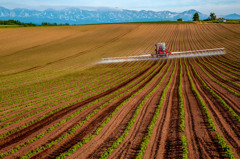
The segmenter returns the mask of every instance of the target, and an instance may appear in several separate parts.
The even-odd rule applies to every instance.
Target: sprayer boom
[[[134,56],[114,57],[108,58],[103,58],[101,63],[121,62],[130,61],[150,60],[155,60],[160,58],[163,59],[174,58],[193,57],[210,56],[226,54],[224,48],[205,49],[201,50],[184,51],[178,52],[170,52],[166,49],[165,44],[166,43],[157,43],[156,46],[155,53],[151,54],[142,55]]]
[[[175,52],[170,53],[174,55],[175,54],[188,54],[195,53],[193,54],[202,53],[225,53],[225,52],[224,48],[216,48],[212,49],[208,49],[198,50],[189,51]]]

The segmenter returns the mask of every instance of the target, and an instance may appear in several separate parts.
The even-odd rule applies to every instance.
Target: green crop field
[[[70,26],[26,27],[6,28],[0,25],[0,148],[0,158],[142,158],[240,158],[240,37],[240,24],[205,24],[183,23],[128,23],[126,24],[111,24]],[[225,48],[226,54],[222,55],[188,58],[160,58],[156,60],[148,60],[100,64],[101,58],[140,55],[153,53],[157,42],[165,42],[169,51],[185,51],[218,48]]]

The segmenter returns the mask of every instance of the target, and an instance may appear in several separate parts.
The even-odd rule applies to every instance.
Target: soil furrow
[[[148,94],[153,90],[156,85],[159,80],[160,82],[161,76],[158,76],[157,79],[154,80],[149,87],[139,93],[137,101],[135,98],[131,103],[131,105],[134,104],[131,110],[130,111],[118,127],[118,129],[111,133],[105,141],[98,147],[94,153],[88,156],[88,158],[99,158],[102,153],[103,152],[115,142],[118,137],[122,134],[136,110],[138,106],[141,102],[146,96]],[[143,132],[143,130],[139,130],[139,127],[138,127],[134,129],[130,129],[132,130],[136,133],[138,133],[140,131],[142,133],[136,141],[131,143],[131,147],[128,148],[132,149],[126,155],[131,158],[135,155],[134,154],[136,155],[138,149],[135,148],[136,144],[138,146],[140,146],[141,140],[142,142],[141,137],[147,132]],[[142,128],[146,130],[149,123],[148,123],[151,118],[151,117],[153,114],[154,113],[150,113],[150,116],[146,116],[147,119],[149,119],[149,120],[146,120],[146,124],[139,122],[138,126],[142,126]],[[148,111],[143,113],[143,114],[140,113],[143,121],[143,116],[145,116],[147,112],[153,112],[154,112],[155,108],[153,106],[153,110],[152,108],[147,110]],[[131,137],[136,137],[136,134],[135,134],[130,131],[129,134],[132,134]],[[136,118],[136,121],[139,121],[139,115],[137,120]],[[116,156],[118,154],[113,154],[113,156]],[[119,144],[119,148],[121,149],[121,147]],[[130,140],[127,140],[127,144],[128,142]],[[165,73],[165,71],[161,74]],[[123,142],[121,145],[124,144]],[[135,122],[134,126],[136,124]]]
[[[180,108],[179,103],[180,103],[178,91],[179,83],[179,72],[180,67],[178,66],[177,65],[178,70],[177,71],[176,81],[174,85],[172,86],[174,87],[173,92],[172,99],[172,104],[170,120],[168,131],[167,141],[166,142],[165,149],[165,153],[164,158],[181,158],[182,156],[181,138],[180,135]]]
[[[158,77],[146,88],[142,91],[140,92],[129,101],[125,104],[125,106],[119,109],[117,113],[111,120],[92,141],[82,147],[77,153],[72,156],[73,158],[77,156],[77,158],[86,158],[95,156],[99,156],[102,152],[114,142],[118,136],[120,136],[126,126],[128,122],[131,118],[139,104],[144,98],[146,94],[149,94],[146,92],[150,92],[149,88],[153,89],[154,87],[154,83],[159,80],[164,72],[166,72],[166,66],[162,72],[161,70],[160,76],[156,76]],[[108,141],[112,141],[109,144]]]
[[[205,65],[203,65],[200,63],[201,66],[214,78],[222,83],[223,83],[228,86],[232,89],[238,93],[240,92],[240,87],[238,87],[232,83],[229,82],[221,78],[209,70],[208,69]],[[223,77],[224,77],[224,75],[220,76]],[[235,80],[230,80],[233,81]]]
[[[220,86],[213,81],[208,77],[207,76],[195,62],[196,61],[192,61],[193,66],[196,68],[198,73],[205,83],[207,83],[207,85],[219,95],[239,116],[240,114],[240,106],[239,108],[238,103],[240,103],[240,98],[234,95],[228,91],[224,88]],[[226,84],[229,82],[226,82],[222,84]]]
[[[197,86],[197,88],[202,97],[206,102],[206,105],[207,103],[209,109],[213,115],[216,125],[221,131],[223,135],[231,145],[234,152],[235,151],[239,156],[240,154],[240,125],[235,118],[233,118],[232,114],[223,106],[221,102],[202,85],[198,78],[193,75],[195,81]]]
[[[184,74],[183,85],[184,83],[183,91],[184,105],[187,109],[186,118],[187,118],[186,123],[186,135],[189,142],[189,156],[191,156],[194,158],[206,158],[223,157],[224,155],[220,146],[217,139],[215,132],[211,131],[211,129],[206,116],[202,107],[199,101],[193,91],[190,85],[190,82],[187,75],[186,74],[186,67],[185,65],[183,70]],[[191,77],[194,79],[194,76],[190,70]],[[195,86],[199,84],[196,84],[195,82]],[[206,142],[201,142],[204,141]]]
[[[41,141],[47,138],[49,142],[51,139],[51,141],[57,138],[65,133],[69,130],[75,125],[84,119],[91,113],[95,110],[99,108],[102,104],[129,89],[131,87],[128,87],[114,95],[103,100],[104,101],[99,101],[99,102],[93,105],[82,112],[72,119],[58,127],[53,131],[55,132],[54,134],[50,133],[47,134],[42,138],[38,140],[38,143],[35,142],[34,148],[35,147],[39,146],[39,144],[43,142]],[[152,70],[150,71],[134,81],[132,81],[136,84],[139,83],[141,79],[144,79],[153,72],[153,70],[159,67],[160,66],[156,65],[150,69]],[[42,133],[40,132],[45,130],[36,131],[35,133],[21,141],[23,143],[27,141],[37,134]],[[45,127],[48,129],[55,124],[61,121],[57,120],[55,122]],[[22,148],[20,154],[24,154],[24,151],[26,154],[29,150],[28,149],[26,153],[26,148]],[[13,146],[7,147],[4,148],[3,151],[12,147],[14,147],[14,144]],[[66,118],[68,114],[69,117],[70,116],[69,113],[62,118]],[[14,153],[18,156],[20,155],[18,153]],[[78,111],[82,108],[80,108],[75,111]],[[53,136],[59,136],[57,137],[53,138],[55,137]],[[85,104],[84,107],[86,106]],[[16,148],[16,145],[15,146]]]
[[[138,119],[137,117],[136,122],[133,126],[129,133],[130,135],[125,138],[126,142],[124,142],[115,150],[113,152],[110,158],[115,158],[117,155],[117,158],[134,158],[136,157],[139,150],[144,137],[147,135],[147,130],[154,114],[158,104],[162,95],[162,92],[167,84],[171,75],[172,69],[172,67],[168,72],[170,73],[166,76],[161,85],[162,86],[157,89],[155,94],[152,95],[144,105],[143,108],[140,113]],[[126,145],[129,147],[125,148],[125,146]],[[130,142],[132,144],[127,144]],[[175,72],[175,76],[177,75]],[[172,84],[174,85],[174,81]]]
[[[145,157],[143,158],[156,158],[158,157],[163,158],[164,156],[165,147],[165,143],[167,135],[167,130],[170,119],[171,100],[170,99],[172,96],[173,95],[169,92],[173,92],[172,88],[170,86],[166,93],[166,99],[165,99],[160,112],[160,116],[157,120],[153,133],[150,139],[150,142],[147,149],[146,150]],[[175,37],[179,35],[179,26],[176,26],[176,27],[172,33],[171,37]],[[173,48],[171,49],[180,49],[175,47],[177,46],[173,44],[177,43],[178,45],[178,41],[174,40],[172,42]]]
[[[58,148],[54,148],[48,149],[37,155],[34,157],[39,158],[46,157],[45,154],[49,154],[49,156],[47,157],[53,158],[66,151],[74,145],[83,139],[85,136],[90,134],[94,132],[97,128],[102,123],[104,119],[108,117],[108,115],[112,113],[118,105],[119,105],[133,94],[146,85],[162,68],[164,66],[160,67],[159,67],[155,74],[152,75],[149,79],[139,86],[139,87],[116,100],[115,102],[110,104],[109,108],[108,108],[103,112],[99,113],[100,115],[101,116],[97,118],[90,122],[87,127],[77,133],[73,138],[62,145],[56,146]]]
[[[70,113],[81,107],[86,104],[94,101],[97,99],[107,95],[119,89],[127,84],[132,81],[136,79],[146,72],[147,71],[154,65],[157,63],[154,63],[149,67],[145,69],[139,73],[135,76],[119,85],[106,91],[99,94],[91,97],[79,103],[77,103],[61,110],[36,123],[32,124],[32,125],[17,132],[12,134],[9,136],[0,140],[0,148],[4,147],[11,144],[15,143],[25,138],[32,133],[56,120],[60,118],[65,114]]]
[[[8,75],[17,74],[26,72],[33,71],[40,69],[53,64],[67,60],[78,57],[79,56],[87,53],[96,49],[98,49],[110,44],[120,39],[128,34],[132,32],[140,26],[136,27],[127,32],[122,34],[123,35],[118,35],[118,36],[113,38],[106,42],[97,46],[95,46],[91,48],[85,50],[77,53],[73,55],[69,56],[53,61],[47,63],[42,65],[36,66],[23,70],[9,74],[6,75]]]

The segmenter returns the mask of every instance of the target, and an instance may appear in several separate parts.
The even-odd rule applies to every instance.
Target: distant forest
[[[0,20],[0,25],[15,25],[27,27],[30,26],[38,26],[40,25],[38,25],[31,23],[25,23],[15,20],[10,20],[4,21]],[[67,25],[65,26],[69,25],[68,23],[62,24],[52,23],[42,22],[42,24],[39,26],[64,26]]]

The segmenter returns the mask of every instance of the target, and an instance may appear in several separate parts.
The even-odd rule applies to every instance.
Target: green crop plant
[[[226,63],[228,62],[223,63],[225,62],[217,61],[215,60],[217,59],[210,58],[212,59],[216,62],[225,66],[229,68],[239,72],[239,70],[229,65],[225,64]],[[228,64],[229,64],[230,63],[228,63]]]
[[[105,89],[90,95],[84,97],[80,99],[73,101],[75,102],[68,103],[68,104],[54,110],[34,120],[29,123],[26,123],[26,124],[12,130],[0,135],[0,139],[15,132],[24,128],[33,124],[59,111],[72,105],[76,103],[84,100],[99,93],[103,92],[111,88],[109,88],[109,87]],[[0,127],[3,128],[4,128],[10,125],[18,122],[23,120],[28,117],[30,117],[42,111],[43,111],[43,109],[34,113],[30,114],[29,114],[26,116],[21,118],[16,121],[7,123],[4,125]],[[133,78],[135,74],[132,75],[126,79],[120,82],[122,83],[126,81],[131,78]],[[47,109],[59,104],[60,103],[53,103],[55,104],[51,105],[44,109]],[[112,88],[120,84],[121,83],[118,83],[112,86],[110,87]],[[61,101],[61,103],[65,103],[63,102],[70,100],[68,99],[63,100],[65,101]],[[43,104],[46,105],[47,105],[47,103]],[[121,80],[120,78],[119,80]],[[61,100],[60,98],[59,100]]]
[[[161,73],[161,71],[153,78],[152,78],[150,82],[140,89],[119,105],[109,117],[100,125],[93,135],[89,135],[91,136],[87,137],[92,139],[96,136],[94,135],[98,135],[102,129],[111,119],[118,111],[121,107],[125,105],[129,100],[135,96],[141,91],[145,88]],[[128,133],[128,130],[129,132],[131,126],[134,122],[136,117],[139,112],[139,111],[138,107],[133,117],[130,121],[125,131],[124,132],[125,135],[121,135],[117,140],[112,146],[116,148],[120,143],[120,142],[124,140],[124,139]],[[69,156],[76,151],[73,150],[73,149],[76,150],[76,148],[80,148],[85,143],[81,142],[79,142],[68,151],[64,153],[57,157],[58,159],[63,158],[67,157],[65,156]],[[108,153],[112,152],[114,150],[111,148],[109,148],[109,152]],[[165,64],[162,69],[166,66]],[[169,70],[170,66],[168,69]],[[143,103],[142,101],[141,103]]]
[[[48,97],[49,94],[53,94],[53,96],[52,98],[57,95],[60,96],[61,96],[61,92],[60,95],[58,92],[62,90],[65,92],[68,90],[69,90],[69,85],[74,89],[80,91],[79,88],[79,86],[85,86],[81,88],[81,90],[83,90],[87,88],[91,88],[93,91],[93,87],[89,87],[91,86],[90,84],[94,85],[95,85],[96,81],[95,83],[93,79],[93,81],[88,79],[86,80],[79,79],[75,77],[76,75],[72,77],[74,77],[74,81],[73,83],[70,77],[67,77],[70,79],[66,81],[63,81],[56,87],[54,83],[38,83],[36,86],[36,84],[29,86],[26,87],[28,88],[23,87],[25,90],[25,94],[28,96],[24,96],[22,91],[21,94],[19,91],[21,90],[13,90],[17,92],[10,92],[11,94],[15,93],[20,97],[23,99],[15,99],[7,97],[6,93],[2,94],[6,97],[3,99],[7,99],[12,102],[9,103],[9,102],[2,103],[0,107],[8,106],[12,104],[20,103],[31,99],[40,98],[44,96],[45,96],[42,100],[46,101],[45,98]],[[127,75],[125,74],[136,72],[142,69],[136,66],[131,69],[127,69],[125,72],[125,70],[115,73],[113,77],[110,73],[110,75],[106,76],[106,80],[104,76],[100,76],[101,78],[101,83],[104,83],[104,80],[106,84],[113,82],[111,81],[115,82],[114,77],[118,77],[121,78],[125,76]],[[52,86],[50,85],[52,84],[55,86],[51,91]],[[29,104],[33,104],[33,100],[32,102],[31,100]],[[87,85],[82,84],[84,83],[89,83]],[[40,93],[42,89],[43,91],[44,92]],[[150,62],[149,62],[145,64],[150,64]],[[32,94],[35,92],[36,95]],[[44,87],[48,87],[44,89],[43,90]],[[54,93],[56,93],[58,94],[54,95]],[[60,80],[58,79],[58,81],[62,81]],[[92,81],[90,83],[88,81]],[[34,87],[34,88],[32,87],[33,85]],[[69,94],[67,93],[65,93],[65,94]],[[37,102],[39,101],[38,99]],[[22,105],[24,104],[19,104]]]
[[[208,64],[212,67],[226,75],[230,77],[239,81],[240,81],[240,79],[239,78],[232,75],[228,73],[227,73],[221,69],[219,67],[223,68],[218,64],[214,63],[214,66],[212,63],[208,62],[203,58],[202,59],[203,61]],[[218,67],[216,67],[217,64]],[[228,69],[227,71],[229,71]],[[240,75],[240,74],[239,73],[239,75]]]
[[[44,149],[50,148],[54,145],[55,145],[63,140],[69,136],[74,135],[75,131],[80,127],[93,116],[100,110],[102,109],[110,103],[116,99],[122,96],[131,90],[135,88],[141,84],[146,80],[149,78],[145,78],[145,79],[141,81],[141,82],[127,90],[127,91],[113,98],[107,102],[102,105],[101,107],[94,111],[90,114],[82,121],[72,128],[69,132],[55,140],[49,143],[45,146],[42,146],[37,149],[34,150],[29,152],[27,155],[29,157],[39,152],[39,148],[41,152],[41,150],[46,150]],[[84,138],[83,143],[84,144],[91,140],[88,138]],[[121,91],[126,88],[121,88],[119,91],[112,93],[115,94]],[[153,72],[147,77],[151,77],[150,76],[155,73]],[[108,97],[112,96],[112,94],[108,96]],[[102,97],[105,98],[107,97]],[[153,67],[152,69],[154,69]]]
[[[225,153],[225,157],[229,158],[230,159],[235,159],[234,153],[232,151],[230,146],[228,146],[226,141],[222,136],[217,133],[218,141],[218,142],[221,146],[223,150]]]
[[[201,96],[195,87],[189,71],[188,66],[186,63],[185,59],[184,58],[185,64],[185,66],[187,70],[187,74],[190,81],[191,87],[193,91],[196,95],[198,99],[199,100],[201,105],[202,105],[204,111],[207,117],[209,125],[210,125],[212,131],[216,131],[216,127],[215,126],[212,118],[211,117],[207,107]],[[192,68],[194,69],[193,65]]]
[[[178,92],[180,100],[180,103],[179,103],[181,111],[180,114],[181,121],[180,124],[180,128],[181,132],[184,132],[185,130],[185,112],[183,102],[182,90],[181,86],[182,88],[182,68],[181,59],[180,61],[180,74],[179,85]]]
[[[221,76],[214,71],[208,67],[207,66],[205,67],[215,75],[223,80],[233,84],[238,87],[240,87],[240,85],[236,83]]]
[[[237,119],[238,122],[240,122],[240,116],[236,114],[236,113],[223,99],[213,90],[204,82],[195,69],[191,63],[189,59],[189,64],[190,64],[193,70],[198,78],[202,83],[206,89],[210,91],[213,95],[219,99],[219,100],[223,105],[224,106],[226,107],[233,116],[233,117]],[[204,103],[203,101],[200,103]]]
[[[120,72],[122,73],[117,73],[116,76],[111,76],[106,78],[106,79],[103,77],[101,78],[102,84],[97,85],[95,86],[95,81],[90,80],[92,81],[92,82],[86,85],[83,85],[82,82],[87,83],[81,80],[77,82],[75,81],[73,86],[71,87],[75,87],[77,88],[73,88],[68,91],[69,87],[68,85],[62,85],[65,87],[61,87],[60,85],[60,89],[56,89],[51,91],[50,90],[46,91],[44,88],[45,91],[44,94],[40,94],[38,90],[37,95],[38,96],[33,96],[31,93],[29,98],[24,97],[21,101],[17,100],[18,103],[20,103],[31,99],[43,97],[41,96],[48,96],[40,100],[34,101],[30,101],[29,104],[23,103],[17,106],[14,106],[15,108],[22,105],[27,106],[25,105],[30,106],[37,103],[44,102],[48,99],[48,100],[56,98],[58,95],[58,97],[62,97],[63,95],[67,95],[75,90],[76,94],[77,93],[80,91],[82,91],[82,93],[87,91],[90,92],[91,90],[95,90],[99,89],[103,84],[107,85],[117,81],[113,78],[119,77],[117,78],[120,79],[126,76],[126,73],[124,72]],[[1,104],[1,107],[4,107],[4,105],[10,105],[16,103],[16,100],[10,100],[14,102],[11,103],[7,103]],[[133,70],[135,71],[127,71],[131,73],[141,71],[140,67]],[[64,94],[60,93],[58,93],[55,95],[53,94],[62,90],[63,90],[64,90]],[[85,86],[80,89],[79,88],[79,84],[83,86]],[[49,96],[47,95],[52,94],[54,95]],[[92,86],[93,86],[95,87],[91,87]],[[8,99],[10,98],[5,98]],[[40,88],[42,88],[41,86]]]
[[[183,135],[181,136],[181,140],[183,151],[183,156],[182,154],[183,159],[188,159],[188,150],[187,145],[188,141],[185,135]]]
[[[226,86],[220,82],[216,80],[208,74],[204,68],[202,68],[202,66],[196,62],[194,58],[195,63],[197,63],[197,64],[201,69],[210,79],[216,83],[230,92],[239,97],[240,97],[240,94],[234,91]],[[213,73],[216,74],[216,73],[207,66],[202,63],[200,64],[202,64],[209,70]],[[221,75],[220,77],[222,78]]]
[[[167,90],[171,83],[176,69],[176,61],[175,59],[175,63],[173,71],[167,84],[164,89],[162,94],[158,105],[157,104],[157,109],[156,109],[153,117],[149,126],[148,125],[147,136],[145,136],[141,144],[140,149],[140,150],[137,155],[136,159],[142,159],[145,152],[150,141],[150,138],[153,132],[153,130],[155,126],[157,120],[160,114],[160,111],[162,106],[165,99],[166,94]],[[165,77],[168,72],[168,70],[164,76],[161,81],[162,81],[164,77]],[[160,86],[161,82],[160,83],[158,86]]]

